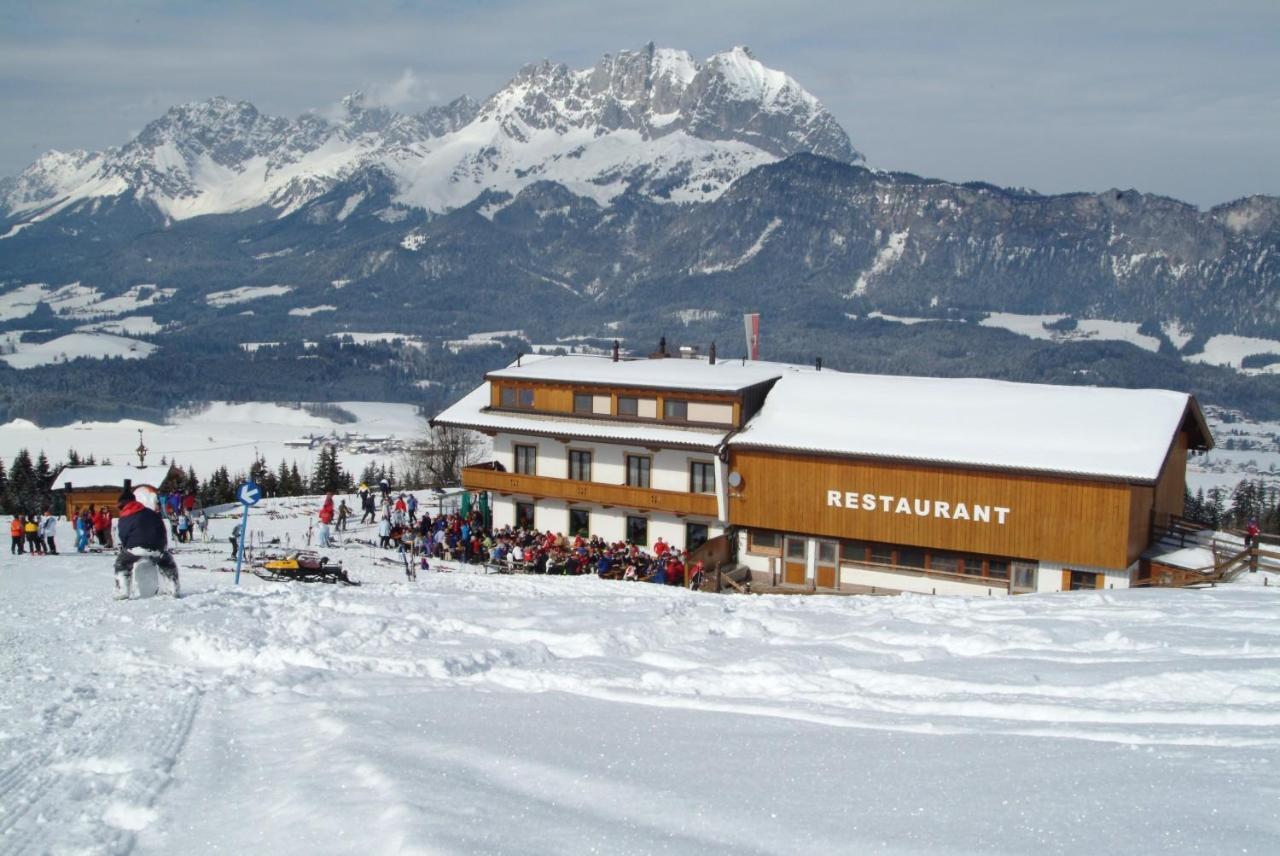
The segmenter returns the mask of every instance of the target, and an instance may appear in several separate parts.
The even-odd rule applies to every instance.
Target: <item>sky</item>
[[[4,0],[0,5],[0,176],[16,174],[47,149],[99,149],[120,144],[174,104],[221,95],[253,102],[262,112],[290,116],[327,109],[354,89],[397,109],[414,110],[464,94],[482,99],[497,90],[525,63],[547,59],[585,68],[604,54],[653,42],[687,50],[699,59],[744,44],[766,65],[786,71],[828,107],[872,166],[956,180],[981,180],[1051,193],[1136,188],[1208,206],[1254,193],[1280,194],[1280,2],[1185,2],[1181,0],[876,2],[665,0],[621,4],[589,0],[453,0],[449,2],[286,0],[121,3],[110,0]]]

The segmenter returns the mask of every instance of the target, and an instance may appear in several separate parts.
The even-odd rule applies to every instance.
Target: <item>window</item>
[[[668,399],[664,399],[664,419],[680,421],[687,421],[688,417],[688,403],[686,400]]]
[[[506,408],[534,409],[534,392],[532,388],[520,388],[509,386],[502,386],[500,394],[501,407]]]
[[[525,502],[516,502],[516,527],[524,529],[534,530],[534,511],[535,507],[533,503]]]
[[[590,515],[589,510],[585,509],[569,508],[569,534],[574,536],[589,537],[590,533]]]
[[[617,400],[617,412],[619,416],[624,416],[642,418],[656,418],[656,398],[641,398],[633,396],[619,396]]]
[[[1095,573],[1069,570],[1064,570],[1064,576],[1069,576],[1069,590],[1071,591],[1096,589],[1101,587],[1099,584],[1103,576]]]
[[[573,398],[573,409],[574,413],[586,413],[588,414],[593,412],[593,395],[586,393],[574,393]]]
[[[780,554],[782,543],[782,537],[779,533],[749,530],[748,550],[752,552],[763,552],[772,555]]]
[[[898,550],[897,565],[904,567],[915,568],[923,570],[925,566],[925,552],[921,549],[909,547],[903,547]]]
[[[699,548],[707,542],[709,535],[708,526],[704,524],[694,523],[686,523],[686,532],[685,549],[691,552]]]
[[[891,545],[879,543],[870,545],[870,560],[872,563],[890,565],[894,564],[894,551]]]
[[[632,487],[649,488],[652,462],[650,457],[636,455],[626,455],[627,485]]]
[[[817,564],[827,566],[836,565],[838,546],[836,542],[826,541],[818,541],[818,547]]]
[[[864,542],[854,541],[846,541],[841,543],[841,558],[845,561],[863,562],[867,561],[867,553],[869,545]]]
[[[1008,580],[1010,572],[1010,563],[1004,560],[999,560],[993,559],[988,561],[988,571],[987,576],[997,579],[1004,580]]]
[[[1015,592],[1031,592],[1037,589],[1037,564],[1028,562],[1012,562],[1009,567],[1012,574],[1011,590]]]
[[[690,465],[690,493],[715,493],[714,464],[710,462],[692,461]]]
[[[570,480],[587,481],[591,480],[592,455],[591,451],[576,450],[569,450],[569,476]]]
[[[786,560],[796,562],[802,562],[806,560],[806,541],[802,538],[785,538]]]
[[[930,556],[930,570],[941,573],[959,574],[961,561],[958,557],[935,553]],[[967,569],[973,564],[977,569],[977,574],[981,575],[981,560],[965,560],[966,572],[973,573]]]
[[[628,541],[637,545],[644,546],[648,545],[647,518],[636,516],[627,516],[626,521],[626,536]]]
[[[517,445],[514,447],[515,461],[515,471],[517,474],[536,475],[536,453],[537,447],[528,445]]]

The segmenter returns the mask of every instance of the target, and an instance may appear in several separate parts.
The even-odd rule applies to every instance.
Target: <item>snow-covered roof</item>
[[[143,467],[124,465],[91,465],[89,466],[67,466],[60,470],[54,478],[52,484],[53,489],[62,490],[69,481],[72,489],[107,488],[123,488],[125,480],[129,479],[134,487],[145,485],[158,488],[172,469],[169,465],[154,465]]]
[[[535,414],[513,414],[509,412],[487,411],[491,401],[490,385],[487,381],[431,421],[436,424],[486,430],[553,436],[569,436],[610,442],[652,444],[665,447],[680,446],[714,450],[727,434],[727,429],[679,428],[658,424],[622,422],[589,418]]]
[[[751,386],[777,378],[783,373],[777,364],[735,360],[721,360],[713,363],[705,359],[686,359],[674,358],[613,361],[609,356],[574,354],[537,360],[523,359],[521,365],[490,372],[486,376],[491,379],[578,383],[626,387],[721,392],[736,392]]]
[[[832,371],[788,370],[772,388],[762,408],[728,444],[734,446],[1034,471],[1154,482],[1192,399],[1187,394],[1169,391],[1045,385],[977,379],[954,379],[851,374]]]

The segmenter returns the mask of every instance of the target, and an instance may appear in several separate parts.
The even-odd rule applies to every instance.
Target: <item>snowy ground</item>
[[[340,423],[289,407],[264,402],[244,403],[211,402],[201,410],[175,415],[168,424],[161,425],[133,420],[79,423],[57,428],[43,428],[23,419],[0,425],[0,458],[7,467],[17,451],[25,447],[34,455],[43,450],[53,462],[65,461],[69,448],[84,456],[93,455],[99,464],[108,459],[117,464],[136,461],[139,428],[143,429],[151,463],[161,459],[194,467],[200,479],[207,479],[217,467],[225,464],[232,472],[246,472],[258,453],[275,469],[281,460],[297,463],[302,474],[310,474],[318,450],[285,446],[287,442],[309,434],[347,433],[374,434],[411,442],[426,436],[427,424],[412,405],[368,402],[337,402],[358,418],[355,423]],[[360,454],[339,450],[339,459],[345,469],[358,475],[368,463],[398,464],[398,453]]]
[[[271,583],[249,576],[238,590],[224,572],[226,542],[179,548],[187,598],[111,602],[109,556],[16,557],[0,566],[0,853],[559,853],[1278,852],[1280,838],[1280,588],[1251,582],[1217,589],[1080,593],[1002,599],[726,596],[588,578],[540,578],[428,572],[411,584],[394,561],[354,541],[332,552],[365,584],[358,588]],[[296,543],[305,533],[308,502],[278,501],[250,527]]]

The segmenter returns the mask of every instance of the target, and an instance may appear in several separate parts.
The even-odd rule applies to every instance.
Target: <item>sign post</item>
[[[247,524],[250,508],[261,499],[261,491],[258,485],[252,481],[248,481],[240,486],[237,491],[237,498],[243,506],[243,515],[241,524],[235,575],[235,585],[239,584],[246,541],[248,537],[248,531]]]

